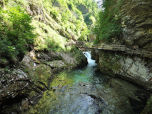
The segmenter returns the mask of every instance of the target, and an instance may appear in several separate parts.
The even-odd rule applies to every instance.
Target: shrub
[[[118,17],[116,20],[115,15],[117,15],[118,11],[119,7],[120,9],[121,4],[116,8],[114,7],[115,3],[111,0],[104,0],[103,3],[103,8],[104,10],[99,12],[98,15],[96,23],[94,30],[94,32],[96,35],[97,36],[95,41],[94,43],[96,44],[100,42],[101,40],[105,42],[112,42],[112,38],[116,38],[118,39],[120,35],[121,31],[121,27],[120,20]],[[121,3],[123,3],[123,0],[122,1]]]
[[[89,18],[93,15],[91,13],[88,13],[85,18],[84,20],[87,25],[90,25],[94,22]]]
[[[33,40],[33,39],[35,36],[36,35],[32,33],[33,28],[34,29],[30,24],[32,19],[21,6],[17,5],[19,6],[11,7],[7,8],[9,9],[4,10],[0,9],[0,42],[1,52],[2,58],[10,59],[11,58],[23,56],[25,52],[26,51],[29,44],[32,44]]]

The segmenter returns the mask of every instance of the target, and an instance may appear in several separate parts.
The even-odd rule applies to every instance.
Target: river
[[[110,77],[103,74],[102,74],[95,69],[97,69],[97,65],[94,60],[91,59],[91,57],[90,52],[84,52],[84,53],[88,60],[88,65],[86,66],[87,67],[70,70],[64,70],[57,74],[57,78],[52,81],[51,85],[53,92],[47,92],[46,99],[41,105],[42,108],[38,110],[38,113],[45,114],[140,114],[146,103],[149,95],[149,93],[144,90],[143,89],[123,80]]]

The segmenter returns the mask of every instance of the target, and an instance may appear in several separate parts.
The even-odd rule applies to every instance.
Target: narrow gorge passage
[[[152,114],[152,0],[0,0],[0,114]]]
[[[37,109],[38,113],[47,114],[140,114],[146,104],[149,93],[127,82],[120,79],[118,79],[106,76],[97,71],[97,65],[94,60],[91,59],[91,57],[90,52],[84,52],[84,53],[88,60],[88,65],[85,67],[72,70],[65,70],[60,72],[54,80],[51,85],[54,92],[47,92],[46,99],[46,101],[41,104],[42,110],[38,110]]]

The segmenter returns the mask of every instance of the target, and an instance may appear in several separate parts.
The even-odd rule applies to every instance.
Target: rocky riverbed
[[[22,112],[28,109],[30,106],[35,105],[42,96],[43,92],[50,89],[49,83],[53,80],[54,77],[53,72],[58,71],[62,69],[69,69],[78,67],[82,67],[86,65],[87,65],[87,60],[84,55],[80,51],[74,52],[62,52],[62,53],[50,51],[46,52],[35,52],[33,49],[32,51],[26,54],[23,59],[19,64],[18,66],[15,66],[11,69],[7,68],[3,69],[0,69],[0,112],[6,114],[4,113],[18,112]]]
[[[81,68],[70,70],[64,70],[57,74],[56,73],[57,78],[53,80],[53,81],[50,86],[52,86],[52,91],[46,91],[43,95],[42,99],[38,102],[38,104],[31,109],[28,113],[33,113],[37,114],[38,113],[42,114],[43,113],[41,112],[50,114],[54,113],[59,114],[66,114],[64,113],[71,114],[123,114],[139,114],[144,108],[150,95],[150,92],[146,91],[140,87],[137,86],[123,80],[115,78],[110,77],[106,75],[99,73],[101,72],[96,71],[96,65],[93,60],[89,60],[90,65],[89,63],[86,67],[79,69]]]

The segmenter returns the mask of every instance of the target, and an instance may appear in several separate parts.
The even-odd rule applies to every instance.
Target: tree
[[[4,27],[0,29],[0,33],[2,33],[0,36],[0,46],[2,51],[1,52],[2,56],[1,57],[6,59],[10,61],[13,59],[11,58],[17,58],[17,56],[20,60],[23,57],[26,50],[29,44],[32,44],[33,40],[35,36],[32,31],[35,28],[30,25],[32,18],[28,13],[27,15],[26,11],[20,6],[18,5],[15,7],[11,7],[6,10],[4,10],[0,9],[1,25],[0,26],[2,26]]]

